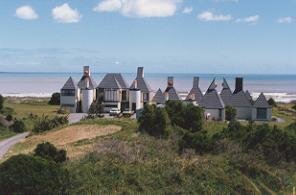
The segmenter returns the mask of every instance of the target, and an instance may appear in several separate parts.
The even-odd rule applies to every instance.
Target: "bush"
[[[12,114],[11,116],[10,114],[6,116],[6,120],[10,122],[11,121],[13,120]]]
[[[208,136],[207,131],[201,131],[193,133],[188,131],[184,134],[184,135],[179,143],[180,149],[182,150],[186,148],[191,148],[195,150],[197,152],[201,154],[211,151],[213,145],[210,137]]]
[[[268,101],[269,105],[273,107],[277,107],[277,105],[274,99],[272,98],[271,97]]]
[[[21,120],[15,120],[14,122],[10,127],[11,130],[17,133],[21,133],[26,131],[27,130],[25,125],[23,121]]]
[[[292,108],[293,109],[296,111],[296,103],[295,103]]]
[[[65,161],[67,160],[66,151],[64,150],[59,150],[52,144],[48,142],[46,142],[44,143],[38,144],[35,150],[34,151],[34,155],[37,156],[47,159],[47,160],[51,160],[57,162],[55,163],[60,163]]]
[[[101,114],[103,112],[103,108],[101,102],[97,101],[94,101],[91,105],[89,110],[89,114]]]
[[[32,195],[43,194],[66,194],[66,190],[69,184],[68,177],[68,172],[60,166],[54,162],[39,157],[35,157],[27,155],[18,155],[12,157],[6,161],[0,164],[0,184],[1,194],[28,194]]]
[[[172,123],[172,125],[176,125],[181,127],[184,126],[184,119],[183,115],[185,108],[185,106],[183,102],[181,101],[174,101],[170,100],[172,101],[167,101],[165,107],[168,114]]]
[[[43,132],[55,128],[68,124],[68,117],[66,116],[56,116],[53,118],[52,119],[47,116],[43,116],[38,119],[37,120],[34,126],[33,131],[36,132]]]
[[[142,130],[143,130],[149,134],[155,136],[167,136],[168,134],[168,130],[170,125],[170,121],[168,115],[168,114],[164,108],[156,108],[156,106],[154,105],[145,105],[144,109],[141,116],[138,121],[139,123],[139,129]]]
[[[51,97],[51,98],[48,103],[51,105],[60,105],[60,93],[53,93]]]
[[[237,112],[235,108],[230,106],[226,106],[225,111],[225,117],[227,121],[231,121],[236,119]]]
[[[191,104],[190,104],[185,107],[184,112],[183,118],[184,124],[181,126],[182,128],[190,130],[192,132],[197,132],[202,130],[203,128],[204,119],[204,115],[203,110],[199,107],[195,106]]]
[[[0,110],[1,112],[4,106],[4,98],[0,93]]]

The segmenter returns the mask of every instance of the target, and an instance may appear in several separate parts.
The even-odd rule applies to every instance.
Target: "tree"
[[[66,194],[66,190],[69,184],[69,179],[68,172],[64,169],[58,164],[52,161],[47,160],[39,157],[35,157],[21,154],[21,155],[14,156],[4,162],[0,166],[0,184],[1,194],[28,194],[32,195],[43,194]]]
[[[185,108],[183,117],[184,123],[182,127],[182,128],[190,130],[192,132],[197,132],[202,130],[203,128],[204,119],[204,115],[203,110],[199,107],[195,106],[191,104],[188,104]]]
[[[237,113],[236,109],[230,106],[226,106],[225,111],[225,115],[227,116],[225,116],[227,121],[230,121],[235,120]]]
[[[46,142],[44,143],[38,144],[35,150],[34,151],[34,155],[37,156],[44,158],[48,160],[52,160],[56,162],[56,163],[60,163],[65,161],[67,160],[66,151],[64,150],[59,150],[52,144],[48,142]]]
[[[0,111],[3,109],[4,105],[4,98],[0,93]]]
[[[138,123],[139,121],[139,129],[142,130],[143,130],[149,133],[154,130],[153,129],[152,125],[154,124],[155,115],[154,117],[155,113],[156,106],[154,105],[150,105],[146,104],[144,107],[144,108],[140,117],[139,118]]]
[[[176,125],[182,127],[184,126],[184,112],[185,106],[183,102],[181,101],[175,101],[171,100],[166,102],[166,106],[165,107],[168,114],[173,125]]]
[[[169,132],[170,120],[168,114],[164,108],[156,108],[154,122],[152,126],[153,126],[152,131],[151,133],[156,136],[168,136]]]
[[[101,114],[103,109],[102,104],[101,102],[97,100],[98,101],[94,101],[91,105],[89,110],[89,114]]]
[[[10,127],[11,130],[17,133],[21,133],[26,131],[27,130],[25,125],[23,121],[21,120],[16,119],[12,125]]]
[[[271,97],[268,101],[269,105],[273,107],[277,107],[277,105],[274,99],[272,98]]]
[[[58,92],[54,93],[53,93],[50,100],[49,99],[49,104],[52,105],[60,105],[60,93],[56,93]]]

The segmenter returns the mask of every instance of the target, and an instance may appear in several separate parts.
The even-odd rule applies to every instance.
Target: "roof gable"
[[[165,102],[165,98],[161,90],[162,89],[158,89],[158,90],[154,96],[152,100],[152,101],[157,103],[158,104],[164,104]]]
[[[69,78],[66,82],[62,88],[63,89],[69,89],[72,90],[70,89],[75,90],[76,88],[76,86],[74,81],[71,76],[70,78],[69,76]]]
[[[116,73],[110,73],[106,74],[98,86],[98,88],[106,88],[117,89],[126,88],[126,84],[124,80],[121,75],[122,74]]]
[[[177,92],[174,87],[167,87],[167,90],[166,88],[165,93],[169,94],[168,95],[168,100],[180,100],[179,95],[178,96]]]
[[[196,88],[197,87],[193,87],[189,93],[186,98],[186,100],[191,100],[195,101],[200,102],[203,96],[202,92],[201,91],[198,87]]]
[[[251,102],[244,91],[241,91],[237,93],[232,95],[230,99],[230,105],[234,107],[252,107],[252,103]]]
[[[212,91],[206,93],[203,97],[201,101],[201,105],[203,108],[214,109],[223,109],[225,106],[223,101],[220,96],[216,90],[212,90]]]
[[[151,87],[150,86],[146,81],[145,79],[141,77],[137,77],[135,80],[137,81],[137,88],[138,88],[143,92],[147,92],[147,93],[152,91]],[[134,81],[130,87],[131,88],[135,88],[135,84]]]
[[[92,78],[91,76],[85,75],[83,76],[82,77],[78,83],[78,87],[81,89],[95,89],[96,83]]]
[[[257,99],[254,104],[254,107],[261,108],[269,108],[271,107],[268,102],[264,94],[262,92]]]
[[[222,88],[223,86],[223,88],[220,94],[220,95],[222,99],[225,104],[225,105],[229,105],[231,104],[231,100],[232,92],[225,78],[223,78]]]

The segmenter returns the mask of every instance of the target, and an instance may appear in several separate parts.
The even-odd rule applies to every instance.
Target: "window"
[[[126,101],[127,99],[127,91],[122,91],[122,101]]]
[[[75,96],[75,90],[63,89],[62,88],[61,95],[64,96]]]
[[[257,119],[267,119],[267,108],[257,108]]]
[[[147,93],[143,93],[143,101],[148,101],[149,99],[149,94]]]

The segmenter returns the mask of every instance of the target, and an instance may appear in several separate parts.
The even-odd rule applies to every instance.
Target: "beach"
[[[296,75],[261,75],[249,74],[245,75],[239,74],[200,74],[196,73],[188,74],[177,74],[155,73],[146,73],[145,78],[148,82],[153,90],[160,88],[164,90],[167,84],[167,76],[174,76],[174,85],[182,97],[186,95],[190,90],[192,86],[192,80],[194,76],[199,76],[200,80],[199,85],[202,91],[205,92],[213,78],[216,78],[217,88],[219,92],[222,87],[222,79],[226,78],[232,90],[234,89],[235,76],[240,76],[244,78],[244,90],[248,90],[252,95],[254,99],[259,96],[260,92],[264,92],[267,98],[273,97],[278,102],[282,102],[287,103],[296,100]],[[3,96],[18,97],[50,97],[52,93],[59,92],[60,89],[69,77],[72,76],[76,83],[81,77],[81,73],[0,73],[0,92]],[[128,84],[129,86],[136,76],[136,73],[122,73],[123,76]],[[106,73],[92,73],[92,75],[97,84],[101,81],[105,74]]]

